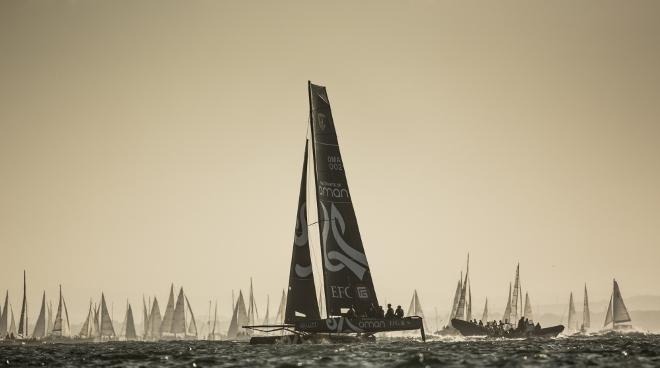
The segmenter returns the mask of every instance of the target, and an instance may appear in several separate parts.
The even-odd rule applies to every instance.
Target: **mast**
[[[18,330],[18,335],[23,337],[27,337],[28,333],[28,317],[27,313],[26,280],[26,272],[24,269],[24,277],[23,294],[23,298]]]
[[[59,296],[58,307],[56,315],[52,334],[55,336],[65,336],[65,327],[63,315],[64,313],[64,308],[62,294],[61,285],[59,285]]]
[[[315,188],[321,246],[321,253],[327,316],[341,315],[342,309],[354,307],[359,315],[371,307],[379,305],[359,229],[347,181],[329,101],[325,87],[308,83],[308,93],[310,105],[310,123],[316,190]]]

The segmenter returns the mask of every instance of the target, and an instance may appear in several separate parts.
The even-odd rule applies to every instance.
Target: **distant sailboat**
[[[98,329],[95,329],[95,317],[96,313],[91,300],[90,301],[87,316],[83,324],[79,333],[79,338],[92,338],[97,337]]]
[[[149,334],[149,314],[147,309],[147,305],[143,294],[143,338],[146,340]],[[149,305],[151,304],[150,302]]]
[[[185,302],[184,297],[183,288],[180,288],[172,318],[172,324],[171,328],[168,332],[173,334],[176,339],[177,335],[185,335],[186,331],[185,308]]]
[[[262,325],[268,325],[270,324],[269,311],[269,295],[267,295],[267,302],[265,314]]]
[[[54,327],[53,308],[52,304],[52,300],[49,300],[47,307],[48,318],[47,331],[47,336],[51,335]]]
[[[162,323],[161,314],[158,302],[156,296],[154,298],[152,306],[148,321],[149,321],[148,326],[148,330],[149,332],[147,337],[150,339],[157,340],[161,337],[160,328]]]
[[[514,285],[513,289],[513,293],[511,297],[511,313],[509,318],[507,318],[512,325],[517,325],[519,318],[522,313],[522,300],[518,300],[522,298],[521,286],[520,283],[520,279],[519,264],[517,264]],[[520,304],[520,309],[518,308]]]
[[[172,326],[174,319],[174,289],[172,283],[165,311],[160,326],[160,331],[159,336],[164,336],[168,334],[172,333]]]
[[[409,316],[417,316],[422,317],[423,324],[425,331],[430,331],[427,326],[425,316],[421,306],[421,303],[418,296],[417,290],[414,290],[414,291],[410,305],[407,314]]]
[[[483,312],[481,321],[485,324],[488,320],[488,299],[486,298]]]
[[[512,309],[511,301],[512,295],[512,287],[510,282],[509,287],[509,294],[507,300],[507,304],[503,315],[502,320],[504,323],[508,323],[512,322],[508,319],[511,317]]]
[[[586,332],[590,327],[590,314],[588,296],[586,284],[585,283],[584,291],[584,295],[583,316],[583,321],[581,331]]]
[[[130,304],[127,303],[127,308],[125,320],[126,320],[125,325],[125,331],[124,335],[125,339],[129,341],[132,340],[136,340],[137,339],[137,335],[135,327],[132,309]]]
[[[187,337],[197,339],[198,335],[198,331],[196,322],[195,317],[188,299],[187,296],[184,295],[188,312],[190,316],[188,324],[187,333]]]
[[[70,325],[68,315],[68,311],[62,293],[62,289],[60,284],[59,291],[59,300],[57,312],[55,318],[53,329],[51,335],[57,337],[70,337]]]
[[[40,339],[46,337],[47,332],[46,317],[46,311],[45,290],[42,297],[42,302],[39,314],[32,336],[33,338]]]
[[[245,304],[243,296],[242,291],[239,291],[239,295],[233,312],[232,317],[229,328],[227,333],[228,339],[235,339],[238,337],[242,327],[243,326],[248,324],[248,315]]]
[[[253,325],[258,324],[259,315],[258,312],[253,290],[253,285],[252,278],[250,278],[250,286],[248,306],[247,317],[248,315],[247,325]],[[249,332],[249,330],[245,332]]]
[[[274,323],[279,324],[283,324],[284,322],[285,314],[285,310],[287,302],[286,294],[284,290],[282,290],[282,296],[281,294],[280,304],[278,308]]]
[[[112,321],[109,313],[107,307],[104,295],[102,292],[101,305],[101,314],[100,319],[101,317],[100,332],[100,337],[103,338],[105,337],[110,339],[116,337]]]
[[[28,317],[26,289],[26,272],[24,270],[23,298],[20,317],[18,329],[18,337],[27,338],[28,336]]]
[[[612,329],[630,328],[630,325],[621,325],[621,323],[631,322],[631,319],[624,302],[617,282],[616,280],[613,280],[613,290],[606,314],[604,325],[605,328],[610,324],[612,324]]]
[[[17,332],[16,326],[13,309],[12,305],[10,303],[10,314],[11,318],[10,325],[8,333],[11,336],[16,336]]]
[[[576,312],[574,304],[573,295],[572,291],[570,294],[569,305],[568,318],[567,325],[567,329],[569,332],[578,330],[577,329],[577,319]]]
[[[8,333],[9,321],[9,316],[10,312],[9,307],[8,290],[6,293],[3,309],[2,307],[2,312],[0,316],[0,339],[5,337]]]

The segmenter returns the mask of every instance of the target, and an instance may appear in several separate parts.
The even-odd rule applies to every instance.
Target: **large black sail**
[[[296,224],[290,271],[288,293],[285,315],[285,323],[291,323],[302,318],[320,319],[319,309],[315,294],[315,286],[310,255],[306,203],[306,189],[307,173],[308,145],[306,142],[299,199],[296,215]]]
[[[342,308],[355,307],[358,312],[366,311],[370,305],[378,306],[377,299],[361,238],[347,182],[329,102],[325,87],[309,84],[310,114],[311,119],[316,176],[316,195],[321,238],[324,280],[327,311],[328,315],[339,315]]]

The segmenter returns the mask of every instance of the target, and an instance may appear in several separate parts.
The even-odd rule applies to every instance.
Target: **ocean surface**
[[[154,367],[165,366],[188,367],[464,367],[480,367],[484,366],[503,367],[569,367],[592,366],[615,367],[660,367],[660,335],[649,335],[637,334],[621,336],[561,337],[550,339],[500,340],[451,338],[435,339],[425,342],[408,339],[385,339],[372,343],[348,344],[291,345],[252,346],[245,342],[214,342],[206,341],[184,342],[120,342],[65,344],[0,344],[0,366],[31,366],[74,367],[91,366],[114,367]]]

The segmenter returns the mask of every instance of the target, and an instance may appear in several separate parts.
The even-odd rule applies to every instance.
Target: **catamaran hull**
[[[340,344],[366,342],[373,342],[377,339],[372,335],[358,335],[360,336],[341,334],[284,334],[286,335],[274,336],[255,336],[250,339],[250,344],[255,345],[282,344],[304,344],[335,343]]]
[[[531,331],[518,331],[514,330],[508,333],[502,334],[498,334],[482,326],[477,325],[471,322],[456,319],[452,319],[451,322],[453,327],[457,329],[463,336],[483,336],[494,337],[515,338],[538,337],[555,337],[565,329],[563,325],[554,326]]]
[[[359,318],[349,319],[345,317],[336,317],[324,319],[299,321],[295,323],[295,330],[304,333],[347,333],[372,334],[380,332],[415,330],[422,330],[423,335],[423,325],[421,317],[392,318],[393,319],[379,318]]]

